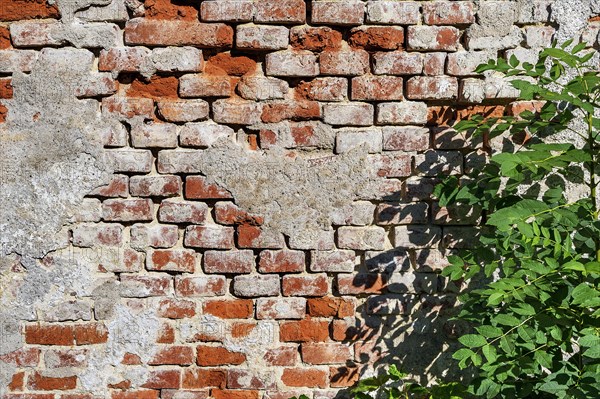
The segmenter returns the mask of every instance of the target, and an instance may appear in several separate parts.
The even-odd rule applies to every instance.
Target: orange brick
[[[329,323],[325,321],[303,320],[298,321],[293,321],[285,322],[280,324],[280,340],[283,342],[319,342],[326,341],[329,337]]]
[[[216,369],[200,369],[188,368],[183,371],[182,388],[187,389],[191,389],[212,387],[225,388],[226,380],[226,373],[224,370]]]
[[[204,302],[203,308],[205,314],[210,314],[217,317],[225,319],[244,318],[250,318],[253,313],[253,300],[241,300],[212,300]]]
[[[28,388],[32,390],[68,390],[75,389],[77,382],[77,376],[61,377],[48,377],[44,376],[38,372],[36,372],[28,377]]]
[[[322,370],[316,369],[290,368],[286,368],[283,372],[281,380],[284,384],[290,387],[302,387],[325,388],[327,387],[327,372]]]
[[[79,325],[74,326],[74,333],[77,346],[78,345],[100,344],[108,342],[108,331],[104,324],[100,323],[92,323]]]
[[[246,360],[246,356],[242,353],[230,351],[223,347],[203,345],[197,347],[197,365],[202,366],[210,366],[229,365],[227,364],[236,365],[242,364]]]
[[[52,345],[74,345],[74,334],[72,326],[67,326],[49,325],[45,326],[35,325],[29,325],[25,327],[25,339],[27,344]]]

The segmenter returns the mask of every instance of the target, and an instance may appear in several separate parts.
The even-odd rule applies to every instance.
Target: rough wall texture
[[[513,102],[516,92],[499,76],[474,74],[475,65],[502,54],[530,61],[553,39],[581,38],[595,48],[600,27],[600,3],[589,0],[452,1],[150,0],[0,0],[0,215],[0,397],[8,399],[115,399],[282,398],[303,394],[315,399],[343,396],[345,388],[383,363],[396,362],[425,381],[453,373],[446,353],[458,327],[447,323],[457,289],[439,276],[446,253],[469,245],[480,215],[440,208],[430,197],[438,175],[457,174],[481,164],[482,144],[458,135],[447,126],[476,112],[491,115],[516,112],[536,104]]]

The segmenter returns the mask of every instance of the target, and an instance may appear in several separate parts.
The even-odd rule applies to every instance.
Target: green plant
[[[479,375],[468,388],[472,394],[489,398],[600,398],[600,230],[598,196],[600,121],[596,113],[600,107],[600,75],[587,66],[594,53],[581,54],[586,45],[567,43],[542,50],[536,64],[521,63],[514,57],[492,61],[478,67],[477,72],[493,71],[516,78],[510,82],[520,93],[520,100],[537,100],[541,106],[536,112],[526,111],[517,116],[484,119],[481,115],[458,123],[455,130],[483,138],[490,156],[487,163],[464,178],[449,177],[434,191],[442,206],[470,205],[484,210],[480,237],[475,247],[458,256],[449,256],[450,265],[443,273],[454,280],[463,280],[473,286],[461,297],[462,307],[459,318],[470,322],[474,331],[459,338],[463,347],[453,354],[461,368],[475,367]],[[496,153],[489,146],[490,140],[516,135],[527,139]],[[578,184],[577,195],[565,187]]]
[[[438,385],[428,388],[407,380],[408,375],[399,371],[396,366],[392,364],[387,371],[383,372],[377,377],[362,379],[351,391],[354,395],[354,399],[407,399],[411,398],[418,399],[460,399],[464,397],[464,387],[457,383],[450,383]]]

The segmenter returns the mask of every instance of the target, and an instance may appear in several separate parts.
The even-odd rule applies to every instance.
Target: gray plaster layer
[[[49,251],[66,244],[67,234],[58,235],[67,217],[90,191],[106,182],[112,172],[105,161],[102,144],[95,130],[110,122],[100,120],[97,100],[78,100],[74,92],[92,72],[94,56],[89,50],[66,49],[43,49],[30,74],[17,73],[13,74],[14,99],[7,101],[9,112],[6,122],[0,128],[1,191],[0,200],[3,205],[0,211],[0,256],[15,252],[24,256],[41,257]]]
[[[322,231],[331,229],[332,219],[337,209],[348,206],[356,199],[373,197],[379,186],[380,181],[373,163],[369,161],[366,148],[361,146],[342,155],[317,158],[303,157],[290,158],[284,150],[277,148],[264,151],[250,151],[232,142],[220,141],[218,144],[204,151],[198,159],[198,169],[210,179],[230,191],[238,205],[251,213],[263,215],[265,219],[265,227],[281,232],[294,239],[302,232],[304,241],[308,235],[315,243],[322,235]]]

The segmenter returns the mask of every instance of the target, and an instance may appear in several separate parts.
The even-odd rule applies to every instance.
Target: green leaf
[[[516,325],[520,324],[520,320],[513,316],[506,314],[502,314],[502,313],[496,315],[492,317],[492,320],[496,322],[497,324],[504,325],[511,327],[518,326]]]
[[[503,333],[502,329],[501,329],[497,327],[487,325],[484,325],[476,327],[476,330],[483,336],[487,338],[495,338],[501,336]]]
[[[467,334],[462,336],[458,339],[461,344],[469,348],[475,348],[480,347],[487,344],[486,340],[483,336],[475,334]]]

